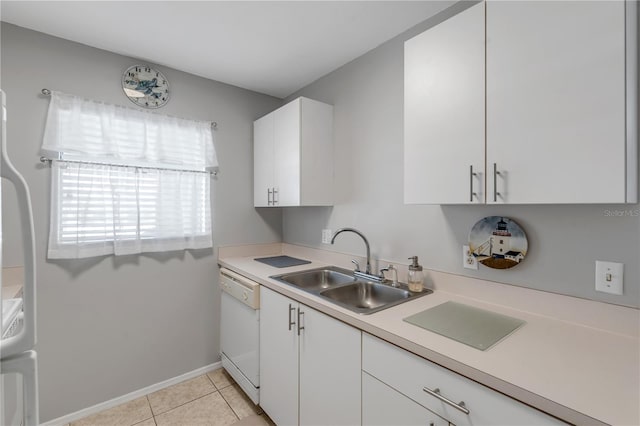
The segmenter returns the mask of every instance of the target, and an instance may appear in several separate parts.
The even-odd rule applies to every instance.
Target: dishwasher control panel
[[[221,268],[220,273],[220,289],[253,309],[259,309],[260,302],[259,295],[259,284],[243,276],[225,268]]]

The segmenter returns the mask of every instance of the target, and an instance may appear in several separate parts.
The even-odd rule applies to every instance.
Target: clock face
[[[126,96],[137,105],[146,108],[158,108],[163,106],[169,101],[169,85],[167,80],[162,73],[154,69],[144,65],[134,65],[126,70],[122,79],[122,86]]]

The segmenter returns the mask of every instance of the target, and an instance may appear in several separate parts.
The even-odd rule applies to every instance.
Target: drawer
[[[363,371],[362,376],[362,422],[363,426],[387,426],[391,425],[414,426],[449,426],[449,422],[436,415],[414,401],[398,392],[367,373]]]
[[[546,414],[437,365],[418,356],[363,332],[363,370],[433,412],[458,426],[467,425],[552,425],[564,423]],[[439,389],[440,395],[459,405],[463,405],[470,412],[466,414],[425,391],[425,388],[432,390]]]

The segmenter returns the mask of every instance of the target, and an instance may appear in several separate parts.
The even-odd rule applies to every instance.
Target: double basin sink
[[[421,292],[410,292],[405,284],[399,283],[397,287],[393,287],[390,283],[369,281],[356,277],[351,271],[336,267],[327,267],[310,270],[285,274],[270,277],[278,281],[318,296],[347,309],[360,314],[370,314],[431,293],[431,290],[425,289]]]

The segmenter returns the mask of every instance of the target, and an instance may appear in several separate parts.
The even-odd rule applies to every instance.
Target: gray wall
[[[8,150],[11,158],[30,186],[35,216],[38,286],[38,338],[41,420],[46,421],[219,361],[219,294],[217,284],[216,250],[119,257],[108,256],[76,261],[46,261],[46,248],[48,233],[50,170],[38,162],[48,99],[39,94],[42,87],[132,107],[122,92],[119,79],[128,66],[144,61],[125,57],[2,23],[1,84],[8,97]],[[163,67],[157,67],[169,78],[173,99],[159,112],[201,120],[215,120],[220,124],[214,138],[222,172],[212,183],[214,245],[279,242],[281,237],[281,213],[276,209],[257,211],[252,207],[252,121],[282,104],[280,100]],[[5,266],[22,264],[21,248],[14,194],[9,184],[3,184],[3,221]]]
[[[443,20],[454,12],[471,4],[459,4],[375,49],[304,88],[290,98],[302,95],[335,105],[335,206],[331,208],[291,208],[284,211],[283,224],[285,242],[363,255],[364,247],[356,237],[341,235],[334,246],[321,245],[321,229],[351,226],[362,230],[370,240],[373,256],[408,264],[407,257],[417,254],[425,267],[442,271],[634,307],[640,306],[640,205],[439,206],[435,205],[403,206],[403,42]],[[503,215],[518,221],[529,237],[529,252],[524,262],[511,270],[497,271],[481,266],[479,272],[462,269],[461,247],[467,240],[469,231],[476,221],[487,215]],[[594,292],[595,260],[623,262],[625,266],[624,296],[615,296]],[[609,217],[607,211],[629,210],[633,216]]]

